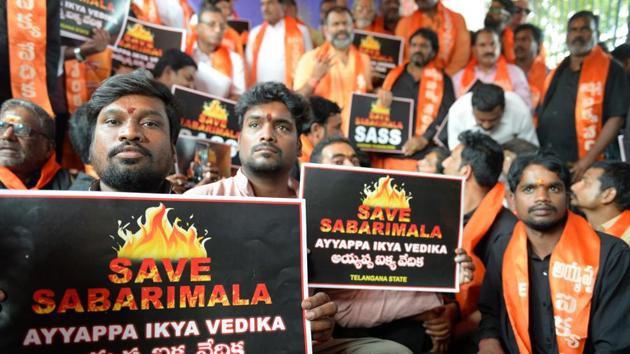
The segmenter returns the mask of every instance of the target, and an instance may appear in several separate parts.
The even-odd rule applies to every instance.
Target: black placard
[[[350,109],[349,137],[360,149],[365,151],[398,154],[402,152],[402,148],[406,141],[412,137],[413,117],[413,100],[395,97],[389,107],[380,106],[376,95],[354,93],[351,98]]]
[[[251,24],[249,20],[241,19],[230,19],[232,20],[228,20],[228,26],[235,30],[236,31],[240,34],[250,31],[250,28]]]
[[[158,25],[138,20],[134,18],[129,18],[126,25],[125,30],[119,42],[114,48],[112,59],[114,63],[134,68],[144,68],[148,70],[153,70],[163,53],[170,49],[178,49],[183,51],[185,48],[185,30]]]
[[[0,318],[0,353],[24,353],[305,353],[310,351],[310,331],[300,306],[301,300],[306,296],[304,232],[300,222],[304,204],[297,200],[189,197],[142,194],[88,193],[37,193],[1,192],[0,197],[0,268],[0,286],[7,294]]]
[[[122,34],[128,15],[130,4],[130,0],[61,0],[60,5],[60,33],[66,43],[73,43],[87,41],[92,35],[93,29],[97,28],[106,30],[110,33],[111,45],[115,45],[119,40]]]
[[[404,46],[404,39],[400,37],[377,33],[359,30],[354,30],[354,37],[353,44],[359,51],[369,56],[370,58],[374,75],[384,79],[387,74],[391,70],[402,63]]]
[[[300,196],[307,200],[307,244],[309,251],[309,287],[334,288],[456,292],[459,288],[457,267],[454,261],[455,249],[461,244],[463,182],[462,178],[385,170],[310,164],[302,164],[302,179]],[[339,186],[343,186],[344,193],[339,193]]]
[[[235,102],[230,100],[176,85],[173,88],[173,94],[180,103],[182,116],[181,121],[182,131],[186,134],[190,134],[221,143],[224,143],[232,146],[231,157],[233,166],[240,166],[237,147],[238,136],[240,131],[238,121],[234,110],[235,106]]]

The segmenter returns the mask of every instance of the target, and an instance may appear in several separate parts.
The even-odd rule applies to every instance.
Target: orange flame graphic
[[[410,208],[409,201],[412,198],[411,193],[407,193],[403,188],[397,186],[396,184],[392,185],[393,179],[389,176],[379,178],[379,181],[374,183],[371,185],[365,185],[363,193],[365,196],[362,200],[363,204],[371,207],[394,208]]]
[[[161,202],[158,207],[150,207],[145,212],[145,223],[142,222],[142,216],[137,219],[139,230],[134,233],[126,229],[126,225],[118,228],[118,236],[122,238],[125,242],[117,251],[118,257],[138,260],[146,258],[160,259],[165,258],[171,259],[207,257],[207,253],[203,245],[204,238],[198,237],[196,228],[191,224],[187,230],[178,225],[181,220],[177,217],[172,225],[168,218],[168,212],[173,209],[164,206]]]

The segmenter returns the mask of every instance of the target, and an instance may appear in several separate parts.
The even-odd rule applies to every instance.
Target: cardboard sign
[[[455,261],[455,249],[460,246],[463,229],[463,179],[456,177],[375,169],[311,164],[302,164],[300,197],[307,199],[307,246],[309,250],[309,287],[333,288],[457,292],[459,288],[458,271]],[[339,186],[343,186],[344,193],[339,193]]]
[[[401,64],[403,60],[404,42],[404,38],[395,36],[359,30],[354,30],[354,39],[353,44],[359,51],[369,56],[371,61],[373,72],[376,76],[383,78],[394,68]]]
[[[385,107],[379,104],[376,95],[354,93],[351,98],[350,109],[349,139],[355,143],[360,149],[365,151],[395,154],[400,153],[405,142],[413,136],[413,125],[414,121],[413,100],[395,97],[389,107]]]
[[[188,135],[179,135],[176,146],[177,156],[177,173],[187,176],[189,181],[194,184],[202,180],[206,168],[215,169],[219,178],[226,178],[231,176],[231,146],[226,144],[214,142],[210,140]]]
[[[184,29],[180,29],[157,25],[135,19],[130,17],[127,22],[123,36],[114,49],[113,58],[113,62],[126,66],[134,68],[144,68],[148,70],[153,70],[163,53],[170,49],[178,49],[183,51],[185,48],[185,40],[186,34]]]
[[[241,19],[231,19],[229,20],[228,21],[228,26],[232,28],[240,34],[241,34],[245,32],[249,32],[251,24],[249,20]]]
[[[64,0],[60,2],[60,32],[62,37],[73,40],[71,43],[88,41],[91,38],[93,29],[97,28],[106,30],[110,33],[111,45],[115,45],[119,41],[126,24],[130,5],[130,0],[99,0],[95,1],[77,0]]]
[[[0,196],[2,215],[0,219],[0,286],[7,294],[0,323],[0,353],[170,353],[305,353],[310,351],[310,330],[300,305],[306,295],[304,237],[300,222],[304,204],[299,200],[187,197],[150,194],[41,192],[2,192]]]
[[[217,142],[232,145],[231,156],[233,166],[240,166],[240,161],[238,155],[237,144],[239,132],[240,131],[237,117],[234,112],[235,102],[227,99],[215,96],[202,92],[175,85],[173,88],[173,93],[176,98],[180,102],[182,115],[181,121],[182,131],[186,134],[190,134]]]

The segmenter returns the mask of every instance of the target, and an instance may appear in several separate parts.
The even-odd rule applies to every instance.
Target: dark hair
[[[619,61],[623,64],[624,61],[630,59],[630,45],[626,43],[623,43],[615,48],[611,53],[614,58]]]
[[[274,102],[281,102],[286,106],[295,122],[297,130],[298,136],[301,132],[304,122],[311,115],[309,105],[305,98],[298,94],[288,89],[284,84],[277,82],[264,82],[256,85],[251,88],[242,95],[238,101],[235,108],[235,112],[238,118],[240,128],[242,129],[245,114],[251,108],[258,105]]]
[[[41,132],[44,136],[50,140],[55,141],[55,123],[52,117],[40,106],[30,101],[22,99],[17,99],[15,98],[7,100],[1,105],[0,110],[0,115],[4,112],[13,108],[18,107],[22,108],[28,111],[33,117],[39,121],[42,130]]]
[[[519,138],[513,138],[506,142],[501,145],[504,150],[510,151],[516,154],[517,156],[525,154],[534,154],[538,151],[538,147],[530,142],[526,140]]]
[[[69,121],[69,132],[70,142],[84,164],[88,164],[90,159],[89,158],[90,148],[92,137],[90,133],[91,129],[87,116],[87,105],[85,104],[77,108]]]
[[[476,45],[477,37],[478,39],[479,34],[484,33],[489,33],[495,35],[498,39],[498,45],[500,46],[502,45],[501,40],[500,34],[495,30],[489,27],[485,27],[483,28],[478,30],[472,34],[471,40],[471,44],[472,46]]]
[[[188,66],[192,66],[197,70],[197,65],[193,59],[187,54],[177,49],[168,49],[163,55],[156,64],[153,70],[153,75],[156,79],[162,76],[163,72],[169,66],[173,71],[177,71]]]
[[[523,31],[525,31],[529,30],[531,33],[534,39],[538,45],[538,50],[540,53],[540,46],[542,45],[543,41],[543,33],[541,29],[535,25],[529,23],[526,23],[518,25],[514,31],[514,36]]]
[[[323,23],[327,23],[328,18],[331,13],[347,13],[350,17],[353,23],[354,23],[354,17],[351,11],[351,10],[346,7],[342,6],[335,6],[327,11],[324,17]]]
[[[567,24],[568,26],[575,20],[579,18],[586,18],[590,19],[593,23],[596,32],[599,33],[599,17],[596,15],[591,11],[583,10],[584,11],[579,11],[574,14],[570,17],[568,22]]]
[[[526,154],[517,157],[510,167],[508,174],[508,181],[511,192],[514,193],[522,177],[524,170],[531,165],[539,165],[556,174],[563,183],[568,194],[571,181],[571,175],[568,168],[554,153],[547,151],[541,151],[536,154]]]
[[[342,113],[340,107],[334,102],[320,96],[311,96],[309,99],[310,106],[312,114],[310,115],[308,120],[304,122],[301,131],[305,134],[309,132],[313,124],[317,123],[321,125],[325,125],[331,115]]]
[[[169,122],[171,143],[176,143],[180,128],[180,117],[178,105],[173,96],[167,87],[158,81],[148,77],[147,72],[143,70],[136,70],[128,74],[116,75],[103,82],[99,88],[95,91],[90,99],[87,103],[86,112],[88,122],[90,129],[90,137],[92,140],[98,116],[103,108],[124,96],[135,95],[139,95],[156,98],[160,100],[164,103],[165,109]]]
[[[609,188],[614,188],[617,194],[614,200],[615,203],[620,210],[625,210],[630,209],[630,164],[618,161],[596,161],[590,168],[598,168],[603,170],[603,174],[599,177],[600,185],[600,191],[603,191]]]
[[[447,158],[450,156],[450,152],[447,148],[438,146],[437,146],[430,149],[425,156],[431,153],[436,153],[437,157],[437,162],[436,160],[437,166],[437,173],[438,173],[442,174],[444,171],[444,167],[442,166],[442,162]]]
[[[497,85],[485,83],[478,81],[472,89],[472,107],[484,112],[489,112],[498,107],[505,108],[505,94],[503,88]]]
[[[474,132],[469,130],[461,133],[458,138],[464,147],[461,153],[461,166],[471,165],[475,179],[480,186],[489,188],[495,186],[502,171],[503,161],[503,151],[498,143],[489,136],[480,132]]]
[[[427,27],[422,27],[415,31],[409,38],[408,42],[410,43],[413,38],[417,36],[422,36],[422,37],[430,42],[430,44],[436,56],[439,51],[439,40],[437,35],[436,32],[431,29]]]
[[[330,145],[337,143],[343,143],[348,145],[353,148],[354,152],[358,152],[358,150],[350,140],[342,136],[327,136],[318,143],[313,149],[310,156],[310,162],[321,163],[323,149]]]
[[[495,0],[498,1],[504,7],[506,11],[507,11],[511,14],[514,14],[516,9],[516,7],[513,2],[512,0]]]

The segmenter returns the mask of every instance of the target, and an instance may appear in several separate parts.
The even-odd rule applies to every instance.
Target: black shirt
[[[518,220],[511,211],[504,207],[502,207],[500,212],[499,212],[492,225],[484,237],[479,241],[474,250],[475,255],[480,258],[484,265],[487,265],[490,255],[490,248],[487,246],[493,244],[500,238],[505,237],[509,238],[512,233],[514,226]],[[466,225],[476,210],[476,209],[464,215],[463,220],[464,225]]]
[[[436,118],[427,129],[423,135],[428,141],[432,140],[436,133],[437,128],[442,122],[447,115],[448,111],[455,100],[455,97],[453,85],[451,78],[446,74],[442,73],[444,77],[444,87],[442,101]],[[413,112],[417,112],[418,97],[420,86],[420,80],[416,81],[412,75],[405,69],[393,85],[391,90],[393,97],[399,97],[408,98],[413,100]],[[446,129],[443,129],[442,133],[439,138],[444,142],[447,142],[446,135]],[[413,128],[415,132],[415,125]]]
[[[580,71],[574,72],[569,68],[569,58],[567,57],[559,66],[552,81],[539,113],[539,120],[537,133],[541,148],[550,149],[557,153],[563,161],[574,162],[579,160],[575,120],[575,111]],[[611,117],[616,116],[625,117],[628,111],[630,99],[630,86],[622,66],[613,59],[610,64],[604,92],[602,125]]]
[[[630,353],[630,337],[628,333],[630,326],[630,274],[630,248],[620,239],[598,232],[601,242],[599,268],[592,299],[588,332],[584,353]],[[482,316],[480,327],[480,338],[494,338],[500,341],[506,353],[518,353],[518,348],[507,312],[503,295],[502,280],[502,273],[503,256],[510,238],[499,238],[491,247],[492,251],[481,290],[479,305]],[[553,326],[554,320],[548,279],[549,259],[540,260],[528,249],[530,293],[530,339],[534,353],[557,353],[558,349]]]

